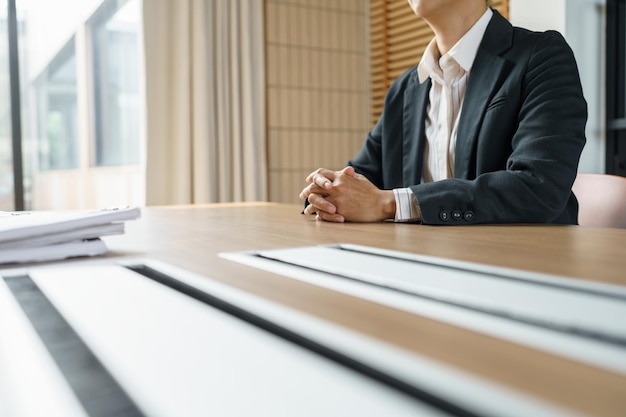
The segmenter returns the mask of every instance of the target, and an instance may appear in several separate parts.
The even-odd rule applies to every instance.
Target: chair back
[[[626,177],[622,177],[614,175],[601,174],[578,173],[572,189],[579,202],[579,214],[578,221],[581,226],[606,227],[619,228],[626,228]]]

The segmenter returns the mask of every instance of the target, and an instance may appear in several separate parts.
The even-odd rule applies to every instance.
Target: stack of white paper
[[[16,212],[0,212],[0,264],[46,261],[65,259],[70,257],[99,255],[105,253],[107,249],[100,237],[110,235],[124,233],[124,221],[136,219],[141,215],[138,207],[116,207],[99,210],[87,211],[66,211],[52,212],[48,211]]]

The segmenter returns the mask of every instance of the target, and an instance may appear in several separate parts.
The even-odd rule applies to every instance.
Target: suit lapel
[[[486,108],[489,103],[504,65],[504,59],[493,55],[488,55],[479,50],[475,65],[471,71],[457,130],[457,137],[455,154],[454,173],[455,178],[470,178],[470,167],[473,157],[479,130],[482,123]]]
[[[430,78],[420,85],[417,75],[417,70],[412,75],[404,95],[403,122],[403,186],[406,186],[420,183],[422,175],[425,137],[425,123],[426,111],[428,103],[428,95],[431,85]]]
[[[506,61],[499,55],[512,45],[512,26],[495,10],[491,20],[478,50],[477,55],[470,73],[457,131],[454,174],[455,178],[469,178],[475,174],[471,170],[471,165],[474,158],[476,142],[486,109],[494,93],[505,67]]]

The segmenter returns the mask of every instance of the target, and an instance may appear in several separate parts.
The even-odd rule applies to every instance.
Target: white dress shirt
[[[424,83],[429,77],[432,81],[425,123],[424,169],[422,179],[423,183],[431,182],[453,177],[455,152],[458,123],[469,75],[480,44],[493,13],[488,7],[486,11],[481,17],[445,55],[441,56],[435,39],[431,41],[424,53],[417,69],[419,82]],[[396,201],[396,210],[395,221],[419,221],[420,217],[419,203],[409,188],[393,189]]]

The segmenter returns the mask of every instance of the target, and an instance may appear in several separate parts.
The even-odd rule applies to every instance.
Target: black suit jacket
[[[423,167],[425,134],[425,120],[431,81],[419,82],[416,67],[410,69],[396,80],[386,95],[383,114],[354,160],[348,163],[381,189],[410,187],[417,197],[422,213],[422,223],[429,224],[507,223],[577,223],[578,204],[571,190],[585,138],[587,110],[573,53],[561,35],[553,31],[541,33],[514,27],[495,10],[471,70],[459,120],[453,178],[420,185]]]

